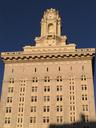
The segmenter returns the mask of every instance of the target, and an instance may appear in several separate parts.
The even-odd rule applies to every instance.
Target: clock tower
[[[65,45],[66,43],[67,38],[64,34],[64,36],[61,36],[61,19],[59,15],[58,11],[55,11],[57,10],[50,8],[52,9],[47,9],[46,13],[45,11],[43,17],[41,20],[41,37],[36,37],[35,42],[36,40],[36,46],[52,46],[61,45]]]
[[[41,21],[41,36],[43,36],[48,35],[46,36],[50,35],[54,35],[57,36],[55,35],[60,36],[61,34],[61,18],[59,16],[58,10],[57,12],[56,10],[51,8],[52,9],[49,9],[45,12],[43,17]]]

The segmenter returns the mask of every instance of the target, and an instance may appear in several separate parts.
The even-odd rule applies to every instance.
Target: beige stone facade
[[[85,115],[85,121],[95,120],[95,112],[94,93],[93,78],[92,65],[92,61],[95,54],[95,49],[93,48],[77,49],[75,43],[67,43],[67,37],[61,35],[61,19],[58,12],[54,9],[48,9],[45,13],[41,21],[41,36],[35,38],[36,46],[24,46],[23,51],[15,52],[5,52],[1,53],[1,57],[5,65],[4,70],[4,76],[3,80],[1,100],[0,107],[0,128],[48,128],[49,124],[62,124],[75,122],[80,120],[80,115],[83,114]]]

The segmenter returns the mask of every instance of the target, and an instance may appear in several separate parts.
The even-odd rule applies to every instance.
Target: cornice
[[[72,51],[72,49],[68,51],[69,50],[65,51],[61,48],[61,49],[62,50],[58,49],[51,51],[52,49],[48,52],[48,48],[47,50],[45,49],[43,50],[42,48],[42,52],[40,49],[38,50],[35,49],[35,50],[27,52],[23,51],[19,52],[7,52],[1,53],[1,59],[6,63],[10,63],[10,62],[12,63],[19,62],[23,62],[38,61],[44,61],[59,60],[63,60],[61,59],[65,60],[68,59],[66,60],[79,59],[87,59],[91,58],[90,59],[94,56],[95,56],[95,50],[94,48],[86,49],[73,49]]]

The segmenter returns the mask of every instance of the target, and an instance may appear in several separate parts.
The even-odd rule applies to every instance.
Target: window
[[[57,95],[57,101],[62,101],[62,95]]]
[[[70,111],[75,111],[75,106],[70,106]]]
[[[14,78],[10,78],[9,83],[14,83]]]
[[[20,116],[17,120],[18,123],[22,123],[23,122],[23,118],[20,118]]]
[[[84,72],[84,66],[83,64],[82,69]]]
[[[50,96],[44,96],[44,101],[47,102],[45,101],[50,101]]]
[[[11,107],[6,107],[6,113],[11,113]]]
[[[31,96],[31,102],[37,102],[37,96]]]
[[[8,87],[8,91],[9,93],[13,93],[13,87]]]
[[[38,82],[38,81],[37,77],[33,77],[32,80],[32,82]]]
[[[57,91],[62,91],[62,85],[58,86],[60,85],[57,85]]]
[[[61,76],[57,76],[57,80],[56,78],[57,82],[62,82],[62,77]]]
[[[23,107],[19,107],[18,110],[19,108],[19,112],[23,112]]]
[[[57,106],[57,112],[62,112],[63,109],[62,106]]]
[[[70,88],[70,90],[74,90],[75,89],[74,86],[69,86]]]
[[[43,106],[43,112],[49,112],[50,110],[50,106]]]
[[[84,85],[80,85],[82,86],[82,90],[87,90],[87,85],[86,84]]]
[[[57,118],[57,123],[62,123],[63,122],[63,118],[64,117],[60,116],[55,117]]]
[[[18,124],[20,122],[20,118],[18,118],[17,120]]]
[[[23,79],[19,81],[22,83],[24,83],[27,82]]]
[[[85,94],[82,95],[82,100],[87,100],[87,94],[83,95]]]
[[[72,96],[71,94],[70,99],[71,100],[75,100],[75,96]]]
[[[86,76],[85,75],[81,75],[81,81],[86,81]]]
[[[82,110],[84,111],[88,111],[88,105],[82,105]]]
[[[11,122],[11,121],[10,117],[5,117],[5,124],[10,124]]]
[[[54,26],[51,22],[48,26],[48,33],[50,33],[50,34],[54,32]]]
[[[47,73],[49,69],[48,70],[48,66],[46,69]]]
[[[20,92],[25,92],[25,87],[21,87],[20,90]]]
[[[22,123],[23,122],[23,118],[19,118],[19,122]]]
[[[75,82],[75,78],[72,74],[72,76],[69,76],[69,82],[70,84],[74,84]]]
[[[36,117],[30,117],[30,123],[36,123]]]
[[[37,86],[32,86],[32,92],[37,92]]]
[[[45,76],[44,78],[44,82],[50,82],[50,77],[49,76]]]
[[[83,120],[84,122],[88,122],[89,118],[88,120],[88,115],[84,115]]]
[[[50,86],[44,86],[44,92],[49,92],[50,90]]]
[[[70,116],[70,120],[71,122],[75,122],[75,116]]]
[[[43,119],[43,123],[49,123],[49,116],[44,116]]]
[[[20,97],[19,100],[20,102],[24,102],[24,97]]]
[[[59,72],[61,69],[59,66],[58,68]]]
[[[14,69],[12,69],[12,74],[14,71]]]
[[[37,72],[37,69],[35,67],[35,72]]]
[[[70,70],[72,70],[72,66],[71,65]]]
[[[36,112],[36,106],[31,106],[31,112]]]
[[[12,97],[7,97],[7,103],[12,103]]]

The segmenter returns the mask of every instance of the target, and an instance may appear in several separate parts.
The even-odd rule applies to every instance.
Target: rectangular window
[[[58,81],[56,82],[62,82],[62,76],[57,76],[56,80]]]
[[[71,95],[70,98],[70,100],[75,100],[75,96],[73,95]]]
[[[74,90],[76,88],[73,86],[69,86],[70,90]]]
[[[75,116],[70,116],[70,120],[71,122],[75,122]]]
[[[11,118],[9,117],[5,117],[5,124],[10,124],[11,122]]]
[[[7,97],[7,103],[12,103],[12,97]]]
[[[47,73],[49,69],[48,70],[48,66],[46,69]]]
[[[86,122],[88,122],[89,118],[88,120],[88,115],[84,115],[83,121]]]
[[[32,80],[32,82],[38,82],[38,78],[37,77],[33,77]]]
[[[87,100],[88,98],[87,99],[87,94],[82,94],[82,100]]]
[[[44,101],[46,102],[50,101],[50,96],[44,96]]]
[[[88,111],[88,105],[82,105],[82,110],[84,111]]]
[[[37,92],[37,86],[32,86],[32,92]]]
[[[63,121],[63,116],[59,116],[55,117],[57,118],[57,123],[62,123]]]
[[[10,78],[9,83],[14,83],[14,78]]]
[[[13,93],[13,87],[9,87],[8,90],[9,93]]]
[[[43,112],[49,112],[50,110],[50,106],[43,106]]]
[[[75,111],[75,106],[70,106],[70,111]]]
[[[20,102],[24,102],[24,97],[20,97],[19,100]]]
[[[23,107],[19,107],[18,110],[19,112],[23,112]]]
[[[18,123],[22,123],[23,122],[23,118],[20,118],[20,116],[17,120]]]
[[[36,117],[30,117],[30,123],[34,123],[32,124],[36,123]]]
[[[57,112],[62,112],[63,111],[63,107],[61,106],[57,106]]]
[[[44,92],[49,92],[50,90],[50,86],[44,86]]]
[[[83,90],[87,90],[87,85],[83,84],[85,85],[81,85],[82,89]]]
[[[57,95],[57,101],[62,101],[63,100],[62,95]]]
[[[11,113],[11,107],[6,107],[6,113]]]
[[[35,67],[35,72],[37,72],[37,69]]]
[[[85,74],[81,75],[81,81],[86,81],[86,79],[87,79],[85,75],[83,75]]]
[[[62,91],[62,85],[57,85],[57,91]]]
[[[37,102],[37,96],[31,96],[31,102]]]
[[[21,87],[20,90],[20,92],[25,92],[25,87]]]
[[[36,106],[31,106],[31,112],[36,112]]]
[[[43,119],[43,123],[49,123],[49,116],[44,116]]]
[[[50,77],[49,76],[45,76],[44,78],[44,82],[50,82]]]

